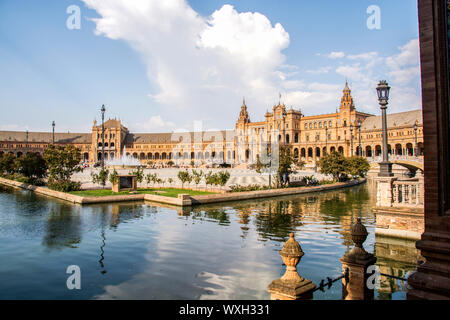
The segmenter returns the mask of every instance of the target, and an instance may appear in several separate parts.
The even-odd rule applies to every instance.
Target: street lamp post
[[[383,161],[379,164],[380,168],[380,172],[379,172],[378,176],[383,177],[393,177],[392,168],[392,163],[390,163],[388,159],[387,136],[387,118],[386,111],[389,98],[390,87],[386,81],[382,79],[379,83],[376,89],[380,106],[382,113],[382,149]]]
[[[353,145],[353,132],[354,128],[352,123],[350,126],[351,138],[351,154],[352,158],[354,154]]]
[[[418,128],[417,121],[414,125],[415,137],[415,141],[414,156],[417,157],[418,155],[418,150],[417,135]]]
[[[359,140],[359,149],[358,156],[362,156],[361,138],[361,122],[362,121],[358,120],[358,124]]]
[[[52,144],[56,143],[55,142],[55,121],[52,121]]]
[[[29,134],[28,130],[26,130],[26,153],[28,153],[28,148]]]
[[[104,105],[103,104],[101,108],[102,118],[102,156],[101,158],[102,162],[102,170],[104,167],[104,115],[106,110]]]

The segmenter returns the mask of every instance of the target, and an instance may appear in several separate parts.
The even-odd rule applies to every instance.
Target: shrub
[[[267,190],[270,188],[267,186],[262,186],[255,184],[253,185],[244,186],[240,185],[234,185],[230,186],[231,192],[243,192],[256,191],[263,190]]]
[[[332,152],[334,153],[328,154],[320,159],[318,163],[318,167],[320,168],[320,172],[324,174],[328,174],[332,176],[334,181],[341,181],[341,180],[348,170],[349,165],[347,159],[341,154],[336,152]]]
[[[48,185],[49,188],[55,190],[63,192],[80,191],[81,189],[81,183],[68,180],[54,180],[53,178],[49,178]]]
[[[17,172],[27,178],[31,181],[37,181],[47,176],[47,171],[48,167],[46,162],[39,153],[29,153],[15,160],[16,168]]]
[[[366,158],[365,158],[358,156],[354,156],[348,159],[348,168],[347,173],[351,175],[352,176],[358,176],[362,178],[366,176],[367,173],[370,169],[370,165]]]
[[[67,192],[72,191],[76,191],[81,189],[81,184],[77,182],[72,182],[70,179],[74,173],[83,171],[83,169],[80,165],[81,159],[81,154],[79,149],[72,145],[60,146],[51,145],[44,151],[44,159],[47,163],[49,176],[48,187],[55,190]]]
[[[47,164],[49,172],[49,177],[56,181],[68,181],[75,172],[80,172],[84,169],[80,165],[81,159],[81,155],[80,151],[76,147],[71,145],[61,146],[49,145],[49,147],[45,150],[44,154],[44,158]]]
[[[0,156],[0,175],[4,175],[5,174],[10,175],[15,173],[16,172],[16,168],[15,161],[16,157],[13,154],[7,153]]]

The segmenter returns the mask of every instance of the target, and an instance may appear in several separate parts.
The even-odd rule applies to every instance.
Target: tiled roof
[[[423,125],[422,110],[414,110],[405,112],[390,114],[387,115],[387,127],[390,128],[400,127],[407,126],[413,126],[417,120],[418,125]],[[361,126],[361,130],[377,130],[377,129],[381,130],[382,126],[381,115],[379,116],[374,116],[366,118],[363,122]]]
[[[65,143],[86,144],[90,144],[93,136],[89,133],[55,133],[55,143]],[[0,140],[5,142],[9,141],[14,142],[26,142],[27,140],[26,132],[10,131],[0,131]],[[52,132],[28,132],[28,143],[36,142],[47,143],[52,143]]]
[[[188,142],[184,136],[185,135],[190,136],[191,142],[195,142],[194,132],[186,132],[184,133],[128,133],[125,139],[125,143],[175,143],[180,140],[184,142]],[[219,135],[219,137],[223,137],[227,139],[227,141],[233,141],[234,131],[225,131],[209,131],[203,132],[203,140],[206,141],[214,140],[212,137]],[[172,137],[174,137],[174,141],[172,141]]]

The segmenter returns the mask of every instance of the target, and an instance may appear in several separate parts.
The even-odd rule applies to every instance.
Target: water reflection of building
[[[406,274],[414,270],[418,261],[423,259],[415,246],[415,241],[402,239],[397,239],[388,237],[376,236],[375,253],[377,257],[377,265],[380,269],[381,273],[390,275],[402,278],[406,278]],[[402,291],[406,292],[406,282],[383,276],[380,279],[380,284],[381,288],[377,290],[380,299],[391,299],[394,292]]]

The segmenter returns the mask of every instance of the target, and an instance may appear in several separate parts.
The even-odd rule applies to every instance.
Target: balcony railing
[[[401,180],[393,182],[392,195],[393,202],[392,203],[394,207],[418,207],[423,206],[423,185],[420,181],[416,180]]]
[[[423,156],[416,156],[396,155],[389,155],[388,157],[389,161],[405,161],[412,162],[423,163],[424,159]],[[378,163],[383,161],[383,157],[381,156],[375,156],[371,157],[367,157],[367,159],[369,162]]]

